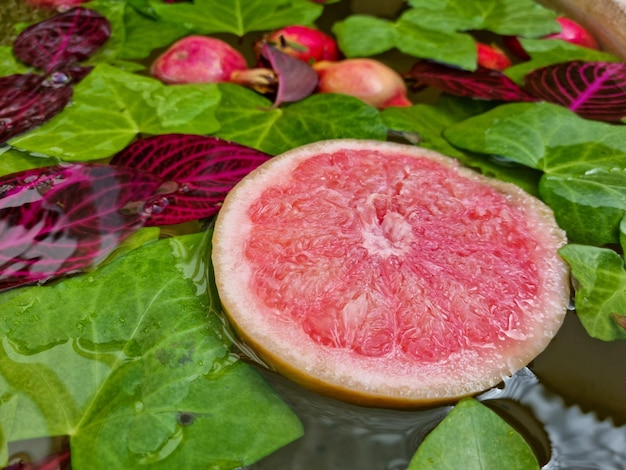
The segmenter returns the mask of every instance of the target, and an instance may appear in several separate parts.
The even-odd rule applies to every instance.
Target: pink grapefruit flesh
[[[220,300],[240,338],[280,373],[307,387],[342,399],[365,405],[406,407],[449,402],[486,390],[527,364],[545,348],[563,321],[569,299],[568,269],[556,252],[566,241],[549,208],[516,186],[488,179],[440,154],[417,147],[378,141],[332,140],[303,146],[275,157],[244,178],[228,195],[215,223],[213,259]]]

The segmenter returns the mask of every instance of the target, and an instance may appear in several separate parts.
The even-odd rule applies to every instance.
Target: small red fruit
[[[372,106],[382,109],[392,106],[412,106],[406,95],[407,91],[405,82],[399,74],[392,69],[377,60],[365,58],[356,58],[354,59],[347,59],[335,62],[319,62],[313,65],[319,76],[318,91],[322,93],[339,93],[353,96]]]
[[[276,30],[270,33],[261,40],[257,45],[258,51],[265,41],[276,47],[283,52],[304,62],[311,63],[321,61],[335,61],[339,59],[340,54],[335,40],[331,37],[319,30],[305,26],[293,25]]]
[[[575,45],[592,49],[599,49],[599,45],[595,37],[580,24],[566,17],[559,17],[555,20],[561,25],[562,31],[544,36],[544,39],[559,39]],[[503,40],[508,49],[519,58],[526,60],[531,58],[524,49],[516,36],[505,36]]]
[[[240,53],[225,42],[219,39],[204,36],[192,35],[175,42],[172,46],[156,59],[151,68],[152,75],[163,82],[169,84],[203,83],[229,82],[233,72],[247,69],[247,64],[245,59]]]
[[[478,53],[477,61],[478,65],[486,68],[500,71],[506,69],[512,65],[511,61],[503,50],[496,46],[477,42],[477,55]]]

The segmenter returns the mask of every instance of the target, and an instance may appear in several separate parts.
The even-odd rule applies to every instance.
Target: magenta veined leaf
[[[109,253],[124,239],[145,223],[146,214],[136,209],[160,190],[160,180],[154,176],[127,168],[92,164],[66,164],[23,171],[0,178],[0,290],[37,282],[41,282],[67,274],[82,271],[92,266]]]
[[[626,118],[626,63],[571,61],[544,67],[533,71],[525,76],[525,88],[535,96],[546,101],[564,106],[583,117],[589,119],[612,122],[620,121]]]
[[[416,81],[417,85],[428,85],[450,94],[460,96],[499,101],[534,101],[538,100],[502,73],[498,71],[480,67],[473,72],[463,70],[429,61],[421,61],[414,65],[409,74],[410,78]]]
[[[54,82],[54,73],[51,77],[35,74],[15,75],[0,77],[0,144],[12,137],[39,125],[46,121],[64,109],[71,99],[73,92],[72,87]]]
[[[22,31],[13,44],[13,51],[16,57],[27,64],[41,69],[48,73],[59,70],[86,59],[107,41],[111,33],[111,27],[108,19],[93,10],[81,7],[77,7],[30,26]]]
[[[234,185],[255,168],[270,158],[270,155],[242,145],[213,137],[185,134],[167,134],[147,138],[136,141],[112,158],[111,164],[132,168],[155,175],[163,181],[163,192],[147,203],[145,211],[152,212],[146,224],[151,226],[173,224],[209,217],[217,213],[226,195]]]
[[[274,46],[264,42],[261,50],[262,56],[269,62],[272,69],[278,76],[278,84],[274,106],[276,107],[285,102],[296,102],[308,96],[315,91],[318,83],[318,76],[314,69],[308,64],[283,52]]]

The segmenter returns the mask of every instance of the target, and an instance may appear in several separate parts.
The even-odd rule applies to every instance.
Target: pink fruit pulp
[[[176,42],[154,61],[151,68],[151,74],[156,78],[167,84],[202,83],[228,82],[235,71],[245,70],[247,66],[246,60],[240,53],[225,42],[219,39],[203,36],[193,35],[184,38]]]
[[[328,141],[299,148],[270,160],[236,186],[227,199],[217,220],[214,237],[214,264],[220,299],[242,337],[278,370],[309,387],[364,404],[391,405],[440,402],[483,391],[526,364],[542,351],[561,325],[569,298],[567,268],[556,252],[566,242],[548,207],[513,185],[491,181],[434,152],[397,144],[361,141]]]
[[[323,32],[313,28],[297,25],[293,25],[276,30],[269,34],[264,40],[270,43],[285,53],[307,63],[311,63],[319,61],[335,61],[339,59],[340,54],[335,40]]]
[[[356,58],[354,59],[347,59],[335,62],[323,61],[313,65],[319,76],[318,91],[322,93],[340,93],[356,97],[372,106],[382,109],[392,106],[411,106],[412,104],[406,95],[407,91],[405,82],[398,73],[377,60],[365,58]]]

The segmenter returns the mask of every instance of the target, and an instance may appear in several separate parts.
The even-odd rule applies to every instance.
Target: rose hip
[[[294,25],[278,29],[268,34],[260,41],[256,45],[257,51],[260,51],[263,43],[268,43],[274,46],[283,52],[304,62],[311,63],[321,61],[334,61],[338,60],[340,55],[336,42],[333,38],[319,30],[304,26]]]

